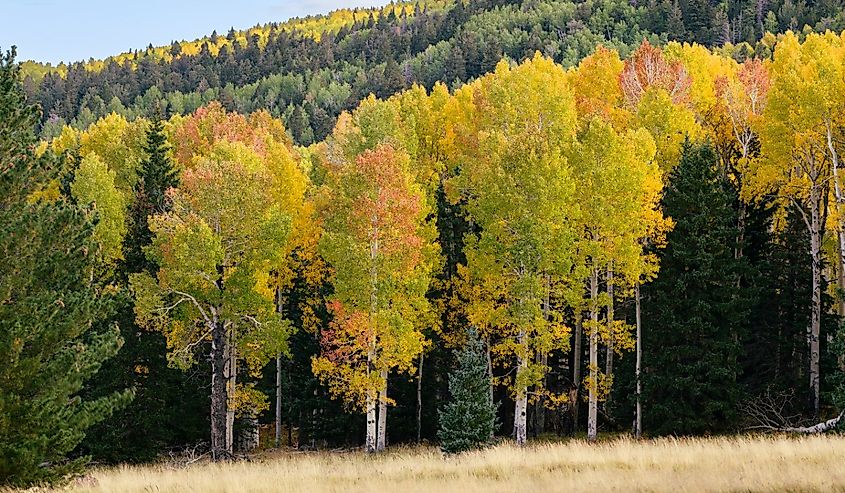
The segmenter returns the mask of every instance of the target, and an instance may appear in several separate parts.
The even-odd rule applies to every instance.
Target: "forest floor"
[[[383,454],[368,456],[358,452],[336,453],[268,451],[249,460],[223,464],[197,463],[187,466],[168,464],[96,469],[62,490],[77,492],[279,492],[483,493],[527,491],[533,492],[624,491],[674,492],[687,491],[845,491],[845,436],[828,436],[807,437],[761,436],[703,439],[665,439],[636,442],[628,439],[614,439],[591,445],[579,440],[557,443],[534,443],[522,450],[506,443],[484,451],[444,458],[436,448],[394,448]]]

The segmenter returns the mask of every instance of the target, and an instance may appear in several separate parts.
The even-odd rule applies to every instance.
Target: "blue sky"
[[[195,39],[214,31],[224,35],[233,25],[237,30],[272,21],[283,21],[293,17],[324,13],[342,7],[365,7],[387,3],[382,0],[309,0],[290,1],[276,0],[141,0],[0,0],[0,4],[5,18],[0,33],[0,47],[4,51],[14,44],[18,46],[18,60],[33,60],[50,62],[86,60],[90,57],[100,58],[134,49],[144,48],[150,43],[156,45],[169,44],[172,40]]]

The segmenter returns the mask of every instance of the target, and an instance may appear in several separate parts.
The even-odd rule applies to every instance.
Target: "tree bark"
[[[582,313],[580,309],[576,309],[575,318],[575,323],[573,369],[573,383],[575,387],[575,402],[572,403],[573,431],[577,433],[579,426],[579,415],[582,377],[581,370],[581,360],[583,351],[582,344],[583,323],[582,322]]]
[[[381,388],[379,399],[377,438],[376,450],[380,452],[386,449],[386,433],[387,411],[388,388],[387,387],[387,370],[383,370],[380,372]]]
[[[836,231],[838,239],[837,244],[837,252],[840,258],[837,271],[837,277],[839,292],[837,298],[837,311],[840,317],[845,317],[845,264],[841,260],[845,254],[845,250],[843,250],[845,241],[845,235],[841,228]]]
[[[820,371],[820,348],[819,344],[821,311],[821,269],[822,265],[821,252],[821,238],[820,199],[818,189],[814,186],[810,194],[811,220],[810,236],[811,242],[812,277],[812,306],[811,321],[808,331],[809,357],[809,381],[811,406],[814,417],[819,415],[820,400],[819,393]]]
[[[422,415],[422,381],[423,375],[424,353],[421,353],[419,363],[417,387],[417,412],[416,416],[417,424],[417,432],[416,443],[421,443]]]
[[[833,127],[830,122],[826,122],[826,140],[831,159],[832,177],[833,175],[835,201],[838,220],[837,236],[838,244],[837,252],[838,254],[837,270],[839,274],[838,278],[840,290],[845,289],[845,234],[841,233],[845,230],[845,200],[838,170],[839,157],[833,138]],[[845,315],[845,302],[841,293],[838,295],[838,306],[840,315]]]
[[[366,433],[365,448],[366,452],[371,453],[376,452],[376,413],[377,397],[375,389],[367,389],[366,406]],[[372,361],[374,358],[372,347],[368,354],[368,369],[371,365]]]
[[[597,302],[598,292],[598,270],[594,267],[591,277],[590,287],[591,299],[590,313],[591,319],[591,324],[589,336],[589,359],[590,357],[589,369],[590,381],[588,399],[588,418],[587,435],[589,441],[595,441],[597,437],[598,398],[597,394],[598,376],[597,334],[598,314],[598,306]]]
[[[229,455],[226,442],[227,432],[227,411],[228,407],[226,373],[226,334],[222,322],[215,317],[212,323],[212,346],[210,355],[212,368],[211,383],[211,406],[210,410],[211,432],[211,456],[213,461],[220,461],[228,459]]]
[[[514,423],[514,437],[517,445],[521,446],[525,445],[527,438],[527,389],[523,387],[517,389],[515,400]],[[518,360],[519,369],[517,374],[527,368],[527,361],[525,357],[519,355]]]
[[[227,382],[226,393],[227,401],[235,395],[237,382],[237,362],[236,345],[234,329],[229,330],[229,342],[227,346],[228,351],[227,378]],[[234,428],[235,412],[233,408],[227,404],[226,423],[227,421],[226,438],[226,443],[227,451],[231,456],[234,451]]]
[[[275,448],[281,447],[282,426],[282,353],[276,356],[276,364],[275,415]],[[283,309],[282,306],[282,290],[276,287],[276,312],[281,319]]]
[[[257,417],[249,417],[244,419],[244,426],[238,437],[238,450],[241,452],[250,452],[258,448],[260,439],[259,423]]]
[[[642,356],[642,338],[641,309],[640,286],[639,281],[635,284],[635,311],[636,333],[636,362],[635,367],[636,389],[636,405],[635,428],[635,437],[639,440],[642,436],[642,415],[641,392],[641,378]]]
[[[608,303],[606,308],[607,312],[606,316],[607,320],[608,337],[605,374],[610,379],[613,375],[614,353],[614,335],[612,331],[612,326],[614,319],[614,273],[612,263],[608,266],[607,273],[607,280],[606,291],[609,298]],[[605,402],[605,409],[609,408],[610,400],[610,395]]]
[[[281,447],[282,427],[282,357],[281,354],[276,357],[276,374],[275,419],[275,447],[277,448]]]
[[[493,374],[492,362],[491,349],[491,344],[489,338],[485,341],[486,356],[487,364],[487,375],[490,383],[489,388],[489,392],[490,402],[494,403]],[[491,428],[490,437],[492,440],[495,434],[495,430]]]

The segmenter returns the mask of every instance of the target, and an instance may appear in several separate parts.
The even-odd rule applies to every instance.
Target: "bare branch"
[[[187,299],[191,301],[203,317],[207,325],[213,325],[213,319],[208,315],[206,311],[198,301],[196,298],[189,294],[184,292],[173,290],[173,294],[174,293]]]
[[[741,408],[751,424],[744,429],[749,430],[786,433],[817,434],[828,431],[836,427],[845,415],[845,409],[836,417],[816,424],[805,426],[799,426],[800,414],[788,414],[793,402],[793,394],[784,392],[773,394],[767,391],[765,394],[744,403]]]

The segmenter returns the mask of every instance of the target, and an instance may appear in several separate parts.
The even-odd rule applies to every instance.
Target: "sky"
[[[228,33],[229,28],[242,29],[269,22],[281,22],[290,18],[323,13],[339,8],[366,7],[387,3],[387,0],[229,0],[0,0],[0,9],[6,17],[0,30],[0,49],[5,52],[11,45],[17,45],[18,61],[33,60],[53,63],[85,60],[92,58],[99,59],[133,49],[142,49],[151,43],[155,46],[169,44],[174,40],[193,40],[209,34],[215,30],[220,34]]]

